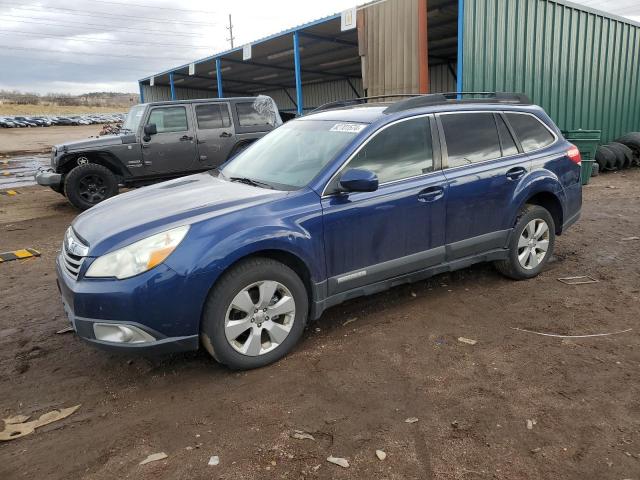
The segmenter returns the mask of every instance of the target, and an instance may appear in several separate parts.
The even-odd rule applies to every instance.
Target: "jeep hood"
[[[90,246],[89,255],[96,256],[129,244],[153,234],[186,224],[191,224],[214,217],[224,215],[242,209],[247,209],[286,196],[289,192],[278,191],[255,187],[237,182],[232,182],[219,178],[212,171],[180,178],[131,191],[111,198],[95,206],[78,216],[72,224],[74,230],[79,238]]]
[[[135,143],[135,136],[133,136],[133,142],[131,140],[132,135],[107,135],[104,136],[69,142],[55,146],[57,151],[67,151],[71,152],[76,151],[88,150],[105,147],[116,145],[122,145],[123,143]]]

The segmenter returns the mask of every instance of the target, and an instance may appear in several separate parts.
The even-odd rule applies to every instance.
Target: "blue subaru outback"
[[[551,257],[556,238],[578,219],[581,207],[580,152],[566,140],[545,112],[521,95],[505,94],[463,100],[435,93],[388,103],[333,104],[279,127],[216,170],[146,187],[108,200],[79,215],[67,231],[57,265],[58,282],[64,306],[77,335],[98,346],[129,351],[161,352],[199,349],[200,344],[218,361],[234,369],[258,368],[282,357],[297,343],[308,321],[319,318],[324,310],[343,301],[481,262],[494,262],[499,271],[512,279],[529,279],[539,274]]]

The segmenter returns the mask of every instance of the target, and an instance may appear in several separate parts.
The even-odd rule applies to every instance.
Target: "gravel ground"
[[[640,236],[640,169],[625,172],[598,176],[584,191],[583,219],[557,241],[555,259],[534,281],[514,282],[503,278],[489,265],[480,265],[335,307],[309,328],[295,351],[278,363],[259,370],[237,373],[223,368],[201,352],[157,358],[117,356],[94,349],[71,334],[55,335],[66,323],[55,284],[54,261],[63,233],[76,213],[59,194],[40,187],[21,188],[15,196],[0,196],[0,249],[37,248],[42,257],[0,264],[0,418],[21,414],[37,416],[50,410],[82,404],[76,413],[20,439],[0,443],[0,478],[5,479],[201,479],[321,478],[326,479],[640,479],[640,241],[629,239]],[[631,331],[611,336],[564,340],[518,331],[513,328],[568,335]],[[563,285],[556,278],[591,274],[599,283],[576,286]],[[165,452],[169,458],[141,466],[138,462],[156,452]],[[329,455],[348,459],[348,469],[325,461]],[[292,439],[293,430],[309,432],[314,439]],[[213,454],[220,457],[218,466],[206,465]],[[459,342],[458,337],[476,339],[475,346]],[[388,454],[383,462],[374,455],[377,448]]]

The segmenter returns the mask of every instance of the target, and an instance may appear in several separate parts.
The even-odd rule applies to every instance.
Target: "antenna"
[[[235,37],[233,35],[233,31],[232,18],[231,14],[228,15],[229,23],[228,27],[224,27],[229,31],[229,38],[226,39],[230,42],[231,49],[235,48],[234,47],[234,41]]]

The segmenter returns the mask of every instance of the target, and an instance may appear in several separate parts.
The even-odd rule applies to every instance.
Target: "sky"
[[[16,90],[40,93],[61,93],[76,94],[99,91],[138,92],[137,79],[229,49],[228,15],[232,14],[234,44],[238,46],[288,28],[347,9],[354,5],[354,0],[235,0],[231,1],[185,0],[178,2],[166,0],[0,0],[0,89]],[[573,0],[579,3],[640,21],[640,2],[636,0]]]

